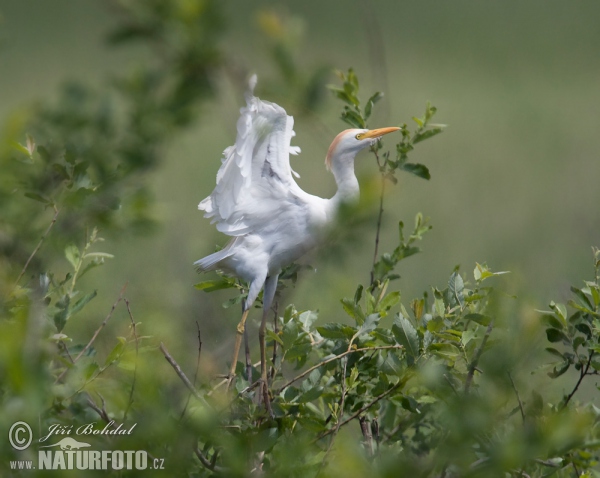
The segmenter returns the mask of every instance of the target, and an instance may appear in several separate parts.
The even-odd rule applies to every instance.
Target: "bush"
[[[112,258],[99,232],[149,231],[153,223],[146,174],[158,165],[163,147],[198,114],[198,106],[215,95],[215,77],[226,62],[218,40],[225,22],[217,3],[195,2],[115,2],[122,21],[110,37],[113,44],[140,41],[159,51],[155,62],[96,91],[85,85],[68,85],[54,105],[38,107],[24,123],[10,122],[0,151],[2,211],[0,245],[0,403],[0,428],[10,431],[17,420],[28,423],[36,440],[54,445],[65,435],[84,442],[92,430],[105,431],[90,438],[101,450],[145,450],[154,474],[168,476],[244,476],[262,473],[269,476],[381,476],[434,477],[477,476],[597,476],[599,412],[591,400],[579,402],[581,385],[599,372],[600,250],[594,249],[594,277],[571,290],[574,298],[566,304],[554,303],[536,316],[517,310],[502,289],[505,280],[484,263],[474,265],[473,272],[449,271],[449,281],[407,302],[394,286],[404,260],[420,252],[418,245],[432,227],[419,212],[410,231],[399,221],[397,247],[388,253],[378,251],[385,189],[404,171],[429,180],[429,168],[407,159],[417,144],[441,133],[444,126],[431,123],[437,109],[427,104],[423,118],[414,118],[414,130],[403,124],[401,141],[390,152],[379,142],[371,151],[382,180],[377,200],[343,210],[336,231],[353,230],[365,214],[378,210],[374,256],[368,284],[360,284],[339,302],[345,321],[325,322],[315,310],[300,310],[292,304],[275,311],[268,335],[270,377],[267,397],[258,394],[258,369],[238,364],[234,390],[226,391],[227,380],[219,377],[201,354],[203,337],[198,329],[198,364],[191,381],[176,361],[177,346],[159,336],[149,337],[124,286],[96,330],[84,339],[71,337],[72,323],[95,306],[96,291],[82,288],[80,279]],[[271,51],[285,84],[309,110],[319,102],[323,69],[300,75],[284,42],[275,42]],[[357,75],[350,69],[331,90],[345,104],[340,118],[353,127],[366,127],[381,92],[361,103]],[[39,469],[42,443],[21,450],[5,445],[0,463],[8,476],[17,460],[31,460]],[[246,286],[222,274],[196,285],[201,290],[237,289],[227,306],[241,302]],[[302,277],[302,267],[293,264],[281,277],[282,288]],[[103,333],[108,322],[118,313],[127,321],[117,323],[118,337]],[[562,395],[549,386],[557,380],[566,391]],[[54,453],[52,465],[62,468],[56,457],[69,454]],[[138,475],[136,469],[112,473]]]

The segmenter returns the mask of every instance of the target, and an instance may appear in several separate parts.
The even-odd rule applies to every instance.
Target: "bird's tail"
[[[204,272],[213,270],[218,269],[219,262],[220,262],[233,254],[233,248],[231,247],[235,239],[234,239],[221,250],[205,257],[195,262],[194,263],[198,272]]]

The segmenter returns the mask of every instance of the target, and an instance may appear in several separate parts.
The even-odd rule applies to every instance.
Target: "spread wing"
[[[293,130],[293,117],[287,115],[284,109],[273,103],[263,101],[252,95],[257,76],[253,76],[250,81],[250,90],[246,95],[247,105],[240,110],[241,115],[237,123],[237,136],[235,144],[225,149],[221,167],[218,172],[216,186],[211,195],[200,202],[198,209],[205,211],[205,217],[212,218],[212,223],[216,223],[219,231],[232,236],[239,236],[255,231],[276,214],[293,195],[303,193],[294,180],[289,161],[289,154],[299,154],[299,148],[290,146],[291,139],[295,134]]]

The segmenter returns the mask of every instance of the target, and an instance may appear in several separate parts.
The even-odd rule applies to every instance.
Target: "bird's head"
[[[402,128],[394,127],[387,127],[372,130],[364,129],[348,129],[338,134],[331,144],[328,150],[325,162],[328,169],[332,169],[332,165],[335,158],[354,158],[359,151],[375,143],[383,135],[400,130]]]

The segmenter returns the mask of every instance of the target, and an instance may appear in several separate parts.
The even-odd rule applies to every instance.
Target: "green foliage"
[[[383,183],[370,283],[357,284],[340,302],[339,316],[319,318],[319,312],[288,305],[277,310],[267,331],[269,377],[266,394],[260,393],[259,370],[238,365],[233,391],[200,356],[202,340],[198,333],[198,368],[192,381],[187,378],[159,337],[142,336],[142,322],[136,321],[124,286],[109,311],[99,310],[98,297],[107,291],[86,290],[84,278],[113,256],[99,250],[99,232],[147,230],[152,218],[145,174],[158,164],[165,144],[196,117],[198,106],[217,93],[213,80],[226,59],[218,40],[225,24],[217,1],[111,1],[121,17],[109,39],[115,46],[139,41],[157,54],[152,62],[97,89],[73,84],[65,87],[55,103],[35,107],[25,121],[10,123],[0,149],[0,197],[2,204],[0,248],[0,428],[6,431],[17,418],[45,431],[53,423],[76,427],[94,422],[107,426],[138,424],[134,435],[102,440],[103,449],[145,450],[166,460],[164,476],[247,476],[261,472],[266,476],[405,476],[409,477],[508,476],[597,476],[599,410],[590,402],[578,402],[581,385],[600,371],[600,251],[594,250],[595,278],[571,289],[574,298],[565,304],[553,302],[541,317],[544,329],[524,326],[525,318],[507,311],[509,299],[496,284],[504,272],[494,272],[484,263],[475,265],[472,276],[455,268],[445,283],[407,301],[394,286],[405,260],[421,251],[418,244],[432,227],[419,212],[411,233],[399,222],[397,246],[389,252],[378,253],[385,181],[396,182],[397,170],[429,179],[427,167],[407,160],[415,145],[440,133],[443,126],[430,123],[437,110],[428,104],[413,133],[404,125],[393,155],[379,143],[372,148]],[[319,102],[322,71],[300,74],[280,24],[269,15],[261,21],[272,37],[271,54],[287,88],[295,90],[311,110]],[[382,92],[360,103],[358,76],[350,69],[333,93],[345,103],[341,118],[353,127],[366,128]],[[221,273],[196,285],[201,292],[235,289],[225,308],[242,302],[246,286]],[[551,360],[541,366],[548,373],[531,375],[530,351],[542,340]],[[278,289],[296,283],[303,269],[295,263],[282,272]],[[13,459],[31,458],[7,447],[2,452],[2,470]],[[73,333],[73,324],[91,323],[87,335]],[[558,397],[547,385],[559,381],[567,392]],[[105,332],[108,321],[116,322],[114,336]],[[173,346],[174,355],[188,353]]]

